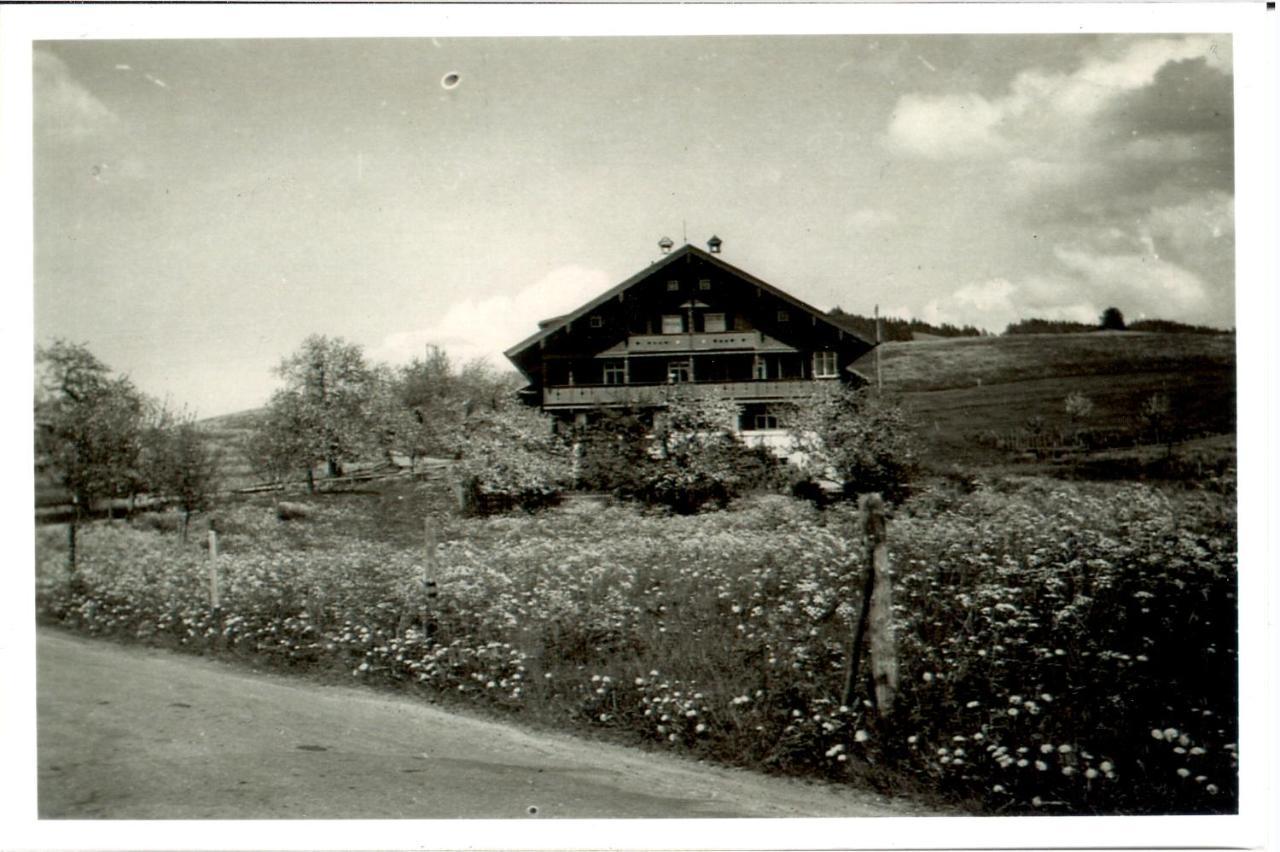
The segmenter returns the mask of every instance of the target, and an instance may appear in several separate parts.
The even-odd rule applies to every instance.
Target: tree
[[[196,423],[194,416],[184,412],[175,417],[165,414],[163,421],[150,437],[149,486],[154,493],[172,498],[183,512],[182,540],[186,542],[192,514],[210,508],[216,493],[220,463],[220,454],[209,442]]]
[[[147,402],[126,377],[112,377],[108,368],[83,345],[58,340],[46,347],[38,347],[36,357],[37,373],[35,407],[37,466],[67,490],[73,509],[68,532],[69,566],[75,570],[77,527],[99,499],[132,494],[141,482],[141,437]]]
[[[1101,315],[1099,322],[1101,329],[1106,330],[1125,330],[1126,326],[1125,320],[1121,311],[1115,307],[1107,307]]]
[[[494,410],[481,412],[470,418],[461,436],[462,457],[455,469],[464,513],[489,514],[519,507],[531,511],[554,503],[573,478],[568,445],[556,431],[551,418],[533,409],[511,402]]]
[[[283,359],[276,371],[285,381],[284,393],[292,397],[291,405],[297,408],[296,425],[300,427],[313,457],[324,460],[329,477],[341,475],[343,464],[357,457],[369,442],[370,426],[366,413],[372,382],[372,375],[360,347],[337,338],[314,335],[307,338],[297,351]]]
[[[788,425],[794,447],[802,457],[801,468],[811,479],[829,479],[838,482],[847,495],[881,492],[887,500],[898,500],[905,496],[917,466],[915,440],[899,407],[865,388],[857,389],[841,386],[823,388],[798,406]]]
[[[1078,391],[1069,394],[1064,403],[1065,410],[1071,425],[1073,439],[1079,444],[1082,424],[1087,420],[1094,410],[1094,403],[1086,396]]]
[[[264,475],[269,483],[279,486],[285,483],[291,473],[300,473],[305,476],[310,491],[314,491],[313,465],[316,457],[312,450],[312,441],[308,433],[310,429],[300,395],[281,390],[273,395],[263,414],[245,440],[242,450],[254,468]]]
[[[663,409],[655,418],[652,440],[652,461],[647,468],[641,496],[650,502],[666,505],[683,514],[695,513],[708,506],[723,507],[733,498],[754,487],[766,486],[773,483],[779,462],[767,449],[746,446],[738,433],[737,425],[741,412],[738,404],[727,400],[705,399],[685,399],[671,392],[667,398]]]

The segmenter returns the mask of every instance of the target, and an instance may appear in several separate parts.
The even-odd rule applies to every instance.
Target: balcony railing
[[[762,346],[764,338],[758,330],[745,331],[717,332],[708,333],[652,335],[632,335],[627,338],[626,348],[627,354],[635,354],[701,351],[754,351]]]
[[[681,399],[725,399],[743,402],[762,402],[801,398],[814,393],[820,383],[827,380],[810,380],[797,379],[730,382],[701,382],[655,385],[592,385],[554,386],[544,388],[543,403],[545,408],[645,405],[660,405],[672,394]]]

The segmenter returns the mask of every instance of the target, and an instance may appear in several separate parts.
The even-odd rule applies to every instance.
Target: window
[[[753,368],[753,377],[757,380],[768,380],[768,372],[766,359],[762,356],[755,356]]]
[[[788,311],[784,310],[779,310],[776,315],[777,321],[781,323],[789,321],[789,315]]]
[[[775,414],[765,413],[754,415],[753,422],[753,428],[757,430],[768,429],[779,429],[779,423],[778,418]]]
[[[679,290],[680,284],[677,279],[667,280],[667,291],[671,292]]]
[[[613,359],[604,361],[603,370],[603,382],[607,385],[618,385],[627,383],[627,372],[625,363],[621,360]]]
[[[603,318],[598,315],[591,315],[589,322],[591,328],[603,328]]]
[[[668,383],[683,383],[692,381],[692,366],[690,360],[679,360],[668,362]]]
[[[683,319],[682,315],[677,314],[675,315],[662,315],[662,334],[680,334],[684,332]]]
[[[835,352],[825,351],[814,352],[813,359],[813,374],[815,378],[832,378],[837,377],[838,373],[837,356]]]
[[[725,313],[706,313],[704,316],[704,331],[710,333],[726,331]]]
[[[699,279],[699,290],[704,291],[711,291],[711,279]]]

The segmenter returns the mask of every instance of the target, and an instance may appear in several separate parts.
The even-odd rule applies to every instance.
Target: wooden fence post
[[[436,631],[434,612],[437,603],[438,591],[436,578],[437,570],[437,556],[438,534],[431,517],[427,516],[424,521],[425,557],[421,583],[423,592],[423,612],[422,623],[424,636],[432,636]]]
[[[858,680],[864,637],[870,632],[870,644],[872,696],[881,717],[891,714],[898,683],[898,673],[892,621],[892,599],[887,554],[887,532],[883,501],[878,493],[864,497],[860,515],[868,543],[869,558],[861,606],[848,656],[842,704],[852,706]]]
[[[216,632],[214,638],[214,645],[215,649],[221,646],[222,619],[219,582],[217,562],[218,558],[218,549],[217,532],[211,528],[208,533],[209,566],[208,571],[210,603],[211,607],[211,621]]]

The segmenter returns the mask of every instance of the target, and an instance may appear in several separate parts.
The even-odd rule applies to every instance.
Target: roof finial
[[[674,244],[673,242],[669,237],[663,236],[658,243],[661,251],[664,255],[670,252]]]
[[[722,244],[723,241],[717,236],[713,235],[708,241],[707,243],[710,253],[716,254],[720,253]]]

